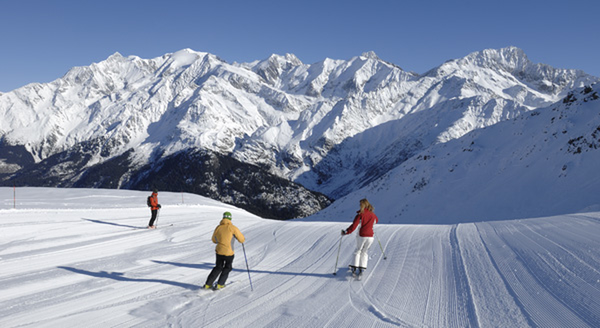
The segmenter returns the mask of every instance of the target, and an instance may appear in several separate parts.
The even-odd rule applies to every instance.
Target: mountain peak
[[[287,66],[297,66],[302,65],[302,63],[295,55],[290,53],[287,53],[283,56],[277,54],[273,54],[267,58],[267,59],[260,62],[259,65],[262,65],[275,64],[282,67]]]
[[[273,54],[266,59],[261,61],[256,64],[252,70],[254,71],[264,79],[270,83],[274,83],[279,77],[279,76],[283,71],[287,71],[295,67],[299,66],[303,64],[295,55],[288,53],[284,56]]]
[[[487,68],[500,67],[509,71],[522,70],[526,67],[532,64],[522,49],[511,46],[506,48],[496,49],[486,49],[481,51],[473,52],[464,57],[456,59],[449,60],[432,71],[436,72],[440,70],[446,71],[448,67],[457,65],[463,69],[471,65],[474,69],[481,68]]]
[[[369,51],[361,54],[361,57],[368,59],[380,60],[380,59],[374,51]]]
[[[512,46],[499,49],[487,49],[477,52],[472,53],[465,57],[464,60],[473,62],[482,67],[486,67],[490,65],[497,65],[509,71],[522,70],[528,65],[532,64],[522,49]]]
[[[107,60],[120,59],[125,58],[118,52],[116,52],[114,53],[107,58]]]
[[[192,65],[191,64],[195,61],[207,54],[199,53],[188,48],[176,52],[170,55],[170,58],[172,62],[172,66],[179,67]]]

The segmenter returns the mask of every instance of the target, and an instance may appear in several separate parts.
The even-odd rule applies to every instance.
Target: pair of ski
[[[151,230],[155,230],[158,229],[158,226],[155,226],[155,228],[151,228],[147,226],[144,228],[143,229]],[[173,224],[169,224],[167,225],[162,225],[162,227],[173,226]]]
[[[193,298],[202,297],[211,298],[216,297],[219,292],[223,292],[224,289],[229,289],[229,286],[235,282],[236,281],[232,281],[228,283],[225,285],[227,286],[220,289],[210,288],[206,289],[203,284],[198,290],[196,290],[186,293],[182,294],[187,298]]]
[[[232,281],[228,283],[223,287],[219,289],[215,287],[217,286],[216,285],[211,288],[205,288],[203,287],[199,290],[202,291],[215,291],[213,292],[222,291],[224,289],[225,289],[235,282],[236,281]]]
[[[351,265],[348,266],[348,271],[354,279],[359,281],[362,280],[363,274],[364,274],[364,270],[362,270],[356,267],[354,267]]]

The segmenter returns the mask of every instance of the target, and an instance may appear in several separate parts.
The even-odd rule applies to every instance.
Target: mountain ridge
[[[473,131],[460,138],[430,147],[408,159],[368,185],[337,200],[331,206],[312,216],[307,220],[330,221],[337,217],[352,217],[359,199],[367,197],[372,201],[384,223],[427,224],[449,224],[518,219],[594,211],[600,210],[600,204],[596,197],[600,192],[600,178],[596,177],[597,165],[600,161],[600,85],[596,84],[570,92],[563,100],[545,108],[541,108],[491,126]]]
[[[433,145],[456,139],[470,132],[554,103],[576,88],[595,83],[600,79],[576,70],[554,69],[547,65],[531,63],[521,49],[510,47],[497,50],[489,49],[447,62],[422,75],[404,71],[400,67],[382,60],[372,51],[346,60],[325,59],[310,65],[302,63],[294,54],[274,55],[260,61],[230,64],[212,54],[185,49],[151,59],[113,54],[107,60],[84,67],[74,67],[61,78],[46,84],[31,84],[0,96],[0,112],[6,119],[0,123],[0,140],[3,147],[23,147],[18,156],[1,155],[2,184],[10,184],[16,173],[24,174],[33,166],[23,153],[29,153],[35,164],[57,154],[80,157],[71,149],[88,149],[89,157],[78,165],[81,171],[127,154],[128,177],[140,168],[181,152],[205,150],[229,156],[242,163],[256,166],[269,173],[335,198],[342,197],[376,179],[409,158]],[[58,162],[46,175],[61,174]],[[127,185],[127,181],[119,179],[117,188]]]

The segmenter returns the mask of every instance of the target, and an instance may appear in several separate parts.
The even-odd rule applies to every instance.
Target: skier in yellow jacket
[[[232,265],[234,257],[233,242],[234,244],[234,237],[241,243],[245,243],[245,238],[238,228],[231,223],[232,217],[231,212],[225,212],[219,225],[215,230],[212,237],[213,243],[217,244],[216,249],[216,264],[209,275],[204,286],[205,289],[220,289],[224,287],[229,274],[232,270]],[[213,286],[214,282],[219,277],[217,284]]]

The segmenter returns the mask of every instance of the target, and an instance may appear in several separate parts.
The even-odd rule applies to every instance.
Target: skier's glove
[[[341,230],[341,234],[342,236],[346,235],[346,234],[345,230]]]
[[[158,206],[159,210],[161,207],[161,205],[159,203]]]

